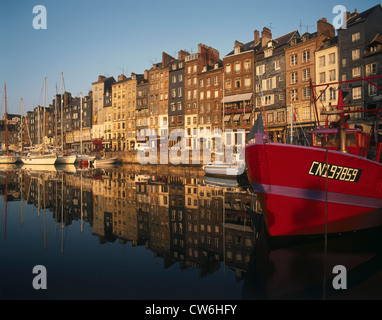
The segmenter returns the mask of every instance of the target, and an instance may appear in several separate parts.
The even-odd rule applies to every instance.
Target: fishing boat
[[[7,108],[6,88],[6,84],[4,84],[5,100],[5,117],[4,115],[5,121],[5,146],[5,153],[1,154],[0,157],[0,164],[13,164],[17,162],[18,158],[15,156],[10,155],[8,147],[8,124],[7,119],[8,121]]]
[[[377,154],[375,159],[367,158],[367,152],[370,144],[371,132],[364,130],[363,126],[348,125],[347,121],[349,117],[343,108],[342,94],[340,90],[338,105],[335,113],[340,116],[340,120],[324,127],[319,126],[311,132],[312,140],[312,146],[304,146],[269,142],[268,135],[261,132],[255,133],[255,142],[247,145],[245,151],[245,155],[248,168],[247,172],[249,181],[259,198],[263,211],[266,229],[270,237],[285,236],[312,236],[326,234],[335,234],[371,228],[382,225],[382,166],[380,159],[382,148],[382,143],[377,143]],[[351,112],[365,112],[363,109]],[[315,87],[311,84],[312,92]],[[341,84],[347,81],[332,84]],[[367,80],[371,83],[370,79],[359,79]]]

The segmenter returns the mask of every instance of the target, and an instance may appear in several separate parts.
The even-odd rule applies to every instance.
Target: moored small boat
[[[116,164],[121,163],[121,159],[117,157],[112,157],[114,158],[95,158],[93,165],[95,168],[103,166],[107,166]]]

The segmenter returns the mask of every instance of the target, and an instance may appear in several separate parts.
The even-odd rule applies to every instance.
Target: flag
[[[246,142],[247,142],[255,138],[255,134],[258,133],[265,133],[264,128],[263,122],[263,118],[261,114],[257,117],[257,118],[247,137],[246,138]]]

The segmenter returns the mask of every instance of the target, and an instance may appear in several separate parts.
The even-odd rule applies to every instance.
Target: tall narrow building
[[[198,76],[202,71],[205,66],[211,66],[218,62],[219,62],[219,51],[203,44],[198,44],[198,52],[189,55],[185,57],[185,113],[186,147],[189,149],[199,149],[198,132],[198,117],[200,105],[200,97]]]
[[[317,32],[311,33],[307,32],[297,39],[293,39],[290,46],[285,50],[286,56],[286,97],[288,112],[287,116],[288,128],[292,129],[294,137],[302,143],[307,143],[307,130],[312,129],[317,125],[317,114],[311,101],[311,95],[310,78],[314,81],[316,77],[315,72],[316,68],[315,63],[315,51],[321,47],[325,39],[335,37],[335,32],[334,27],[324,18],[317,21]],[[291,136],[289,132],[287,136]]]
[[[291,42],[299,37],[299,32],[296,30],[274,39],[268,37],[262,41],[261,46],[255,54],[255,105],[256,119],[258,115],[264,115],[264,123],[271,140],[277,142],[286,142],[286,113],[287,109],[286,102],[286,65],[285,50],[291,43]]]
[[[94,146],[96,150],[103,148],[102,144],[109,145],[109,143],[105,142],[101,142],[107,137],[105,131],[110,129],[108,128],[106,129],[105,123],[106,119],[104,107],[105,108],[109,107],[107,106],[112,106],[112,84],[116,82],[113,77],[107,77],[100,75],[97,82],[92,83],[93,99],[93,104],[92,117],[93,119],[92,134],[95,144]],[[111,148],[111,142],[110,145]]]

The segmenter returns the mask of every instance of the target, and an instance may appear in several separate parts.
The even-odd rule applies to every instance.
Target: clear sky
[[[253,32],[256,28],[261,31],[264,26],[270,27],[274,38],[294,30],[315,32],[317,20],[324,17],[331,23],[336,15],[333,11],[333,7],[339,4],[345,6],[348,11],[356,9],[361,12],[380,3],[372,0],[270,0],[266,1],[248,0],[195,0],[191,1],[177,0],[26,0],[0,0],[0,117],[4,112],[4,82],[7,82],[8,113],[20,113],[20,99],[23,98],[25,110],[31,110],[38,104],[43,105],[43,78],[47,78],[47,106],[54,97],[55,85],[60,93],[60,73],[64,75],[64,88],[75,96],[88,92],[100,74],[117,78],[119,74],[142,73],[156,62],[160,62],[163,51],[175,57],[180,49],[197,52],[198,44],[203,43],[218,50],[221,58],[232,50],[235,40],[245,43],[253,40]],[[47,30],[34,30],[32,23],[37,14],[31,13],[35,5],[44,5],[47,11]]]

